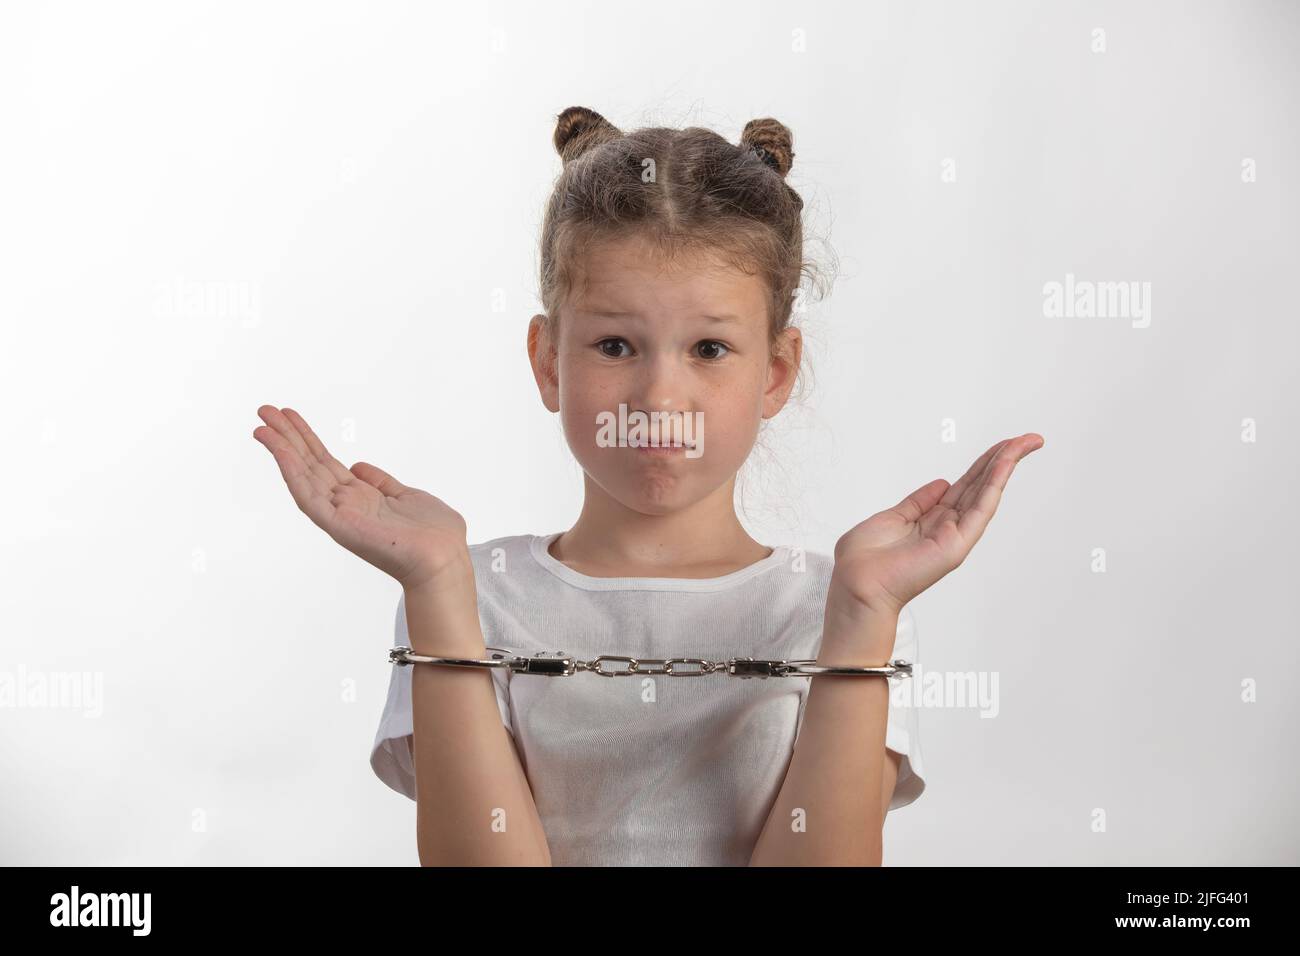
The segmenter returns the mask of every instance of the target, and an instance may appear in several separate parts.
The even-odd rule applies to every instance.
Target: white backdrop
[[[523,342],[536,302],[537,227],[559,162],[550,140],[558,111],[589,105],[621,127],[705,125],[736,142],[746,120],[773,115],[794,130],[792,182],[841,265],[832,294],[802,318],[813,376],[804,403],[780,415],[750,486],[749,529],[760,541],[829,550],[842,531],[936,476],[954,480],[994,440],[1036,430],[1047,444],[1018,467],[991,527],[966,563],[913,603],[926,669],[998,674],[998,716],[970,707],[926,708],[920,716],[928,790],[886,823],[885,864],[1293,864],[1298,863],[1296,571],[1296,303],[1300,11],[1294,3],[663,3],[631,10],[594,4],[6,4],[0,25],[0,246],[4,439],[0,680],[10,688],[0,719],[0,863],[45,864],[416,863],[415,805],[374,778],[366,761],[387,688],[397,584],[334,544],[296,509],[267,450],[251,437],[261,403],[298,408],[343,461],[368,460],[444,498],[468,518],[471,540],[567,529],[580,508],[580,473],[534,387]],[[1045,285],[1130,282],[1143,295],[1118,316],[1053,315]],[[32,687],[83,673],[93,698],[42,706]]]

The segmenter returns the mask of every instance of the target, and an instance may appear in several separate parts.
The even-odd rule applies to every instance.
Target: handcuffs
[[[557,677],[586,672],[608,677],[627,676],[700,676],[716,673],[743,678],[755,678],[829,675],[840,676],[882,676],[888,679],[911,677],[912,664],[898,658],[886,665],[877,667],[832,666],[817,665],[815,660],[777,660],[734,657],[722,662],[696,658],[650,659],[603,655],[590,660],[580,660],[562,651],[540,652],[534,656],[517,655],[504,648],[484,647],[493,653],[489,659],[440,657],[415,654],[409,646],[396,646],[389,651],[389,662],[399,666],[421,663],[458,667],[505,668],[517,674]],[[605,663],[624,665],[617,670],[605,670]]]

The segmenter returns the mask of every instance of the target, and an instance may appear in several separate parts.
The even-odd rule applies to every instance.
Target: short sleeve
[[[916,622],[909,607],[904,606],[900,614],[894,650],[891,659],[902,659],[911,663],[913,676],[896,682],[891,680],[891,694],[885,746],[901,756],[895,788],[888,810],[893,810],[914,802],[926,787],[919,732],[919,708],[913,703],[917,698],[913,693],[912,681],[921,679]]]
[[[412,670],[416,666],[430,665],[392,665],[387,698],[372,747],[370,763],[375,774],[390,788],[415,800],[416,795],[413,750]],[[491,668],[490,674],[503,724],[513,739],[509,704],[508,675],[502,668]],[[403,594],[399,600],[395,618],[393,646],[410,646]]]
[[[913,676],[891,681],[886,734],[886,748],[899,754],[901,758],[893,795],[887,810],[894,810],[914,802],[925,789],[925,775],[920,744],[918,707],[912,703],[916,698],[912,692],[911,681],[920,679],[919,645],[915,620],[909,607],[905,605],[900,613],[893,651],[889,659],[902,659],[912,664]],[[800,702],[796,732],[801,728],[807,700],[806,693]]]

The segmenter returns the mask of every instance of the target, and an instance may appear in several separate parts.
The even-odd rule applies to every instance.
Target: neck
[[[629,509],[608,495],[586,475],[583,509],[573,527],[551,543],[550,554],[575,570],[595,576],[711,577],[738,570],[766,558],[772,551],[748,535],[734,511],[734,477],[708,496],[683,509],[665,514],[647,514]]]

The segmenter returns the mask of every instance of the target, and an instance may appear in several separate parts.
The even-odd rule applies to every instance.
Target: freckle
[[[396,542],[394,541],[393,540],[392,545],[395,546]]]

